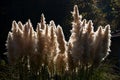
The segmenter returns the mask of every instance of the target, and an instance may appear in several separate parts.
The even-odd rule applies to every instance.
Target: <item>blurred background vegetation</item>
[[[110,24],[113,32],[114,31],[117,29],[120,29],[119,25],[120,23],[120,19],[119,21],[120,17],[120,13],[119,15],[120,11],[120,0],[108,0],[110,1],[106,0],[71,0],[70,3],[70,7],[71,5],[70,9],[73,5],[77,4],[79,8],[80,13],[83,17],[84,18],[85,18],[89,20],[93,20],[95,28],[99,26],[100,25],[104,26],[108,24]]]
[[[45,14],[46,20],[48,24],[50,20],[54,20],[58,26],[59,23],[63,28],[63,30],[65,34],[66,40],[68,40],[70,33],[72,17],[71,11],[73,10],[73,6],[76,5],[78,5],[79,9],[81,15],[88,20],[93,20],[94,25],[95,29],[99,26],[101,25],[104,26],[108,24],[112,25],[111,26],[112,32],[115,32],[116,30],[120,30],[120,0],[1,0],[0,3],[0,28],[1,26],[0,32],[0,77],[3,76],[5,77],[10,74],[7,73],[7,75],[4,75],[7,71],[9,71],[9,67],[8,69],[6,69],[8,64],[7,57],[2,53],[6,52],[5,41],[6,41],[8,32],[11,28],[11,24],[13,20],[19,21],[19,20],[23,22],[24,24],[28,19],[32,19],[31,20],[35,29],[37,22],[41,21],[40,20],[40,16],[43,12]],[[111,74],[104,74],[107,76],[109,75],[111,78]],[[120,78],[117,78],[118,79],[114,79],[115,80],[119,80]],[[117,77],[119,77],[120,73],[116,73],[119,74]],[[2,73],[3,70],[5,73]],[[109,69],[112,69],[110,68],[106,67]],[[3,74],[1,76],[1,73]],[[114,66],[113,64],[112,66]],[[114,61],[113,62],[114,64]]]

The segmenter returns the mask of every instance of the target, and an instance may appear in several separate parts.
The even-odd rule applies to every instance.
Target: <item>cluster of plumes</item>
[[[68,44],[69,44],[68,47],[69,45],[68,49],[72,52],[70,52],[69,57],[70,55],[72,59],[68,59],[72,61],[68,61],[70,62],[74,62],[72,63],[76,66],[74,67],[78,66],[87,67],[93,66],[97,66],[100,62],[104,60],[109,53],[110,49],[110,45],[111,41],[110,40],[111,36],[110,31],[111,33],[110,26],[108,25],[104,27],[106,28],[104,28],[101,26],[98,27],[97,31],[94,31],[94,29],[92,21],[90,19],[87,23],[86,19],[83,19],[82,21],[82,17],[83,16],[79,15],[78,7],[76,6],[75,5],[74,10],[72,14],[73,14],[74,21],[73,19],[72,26],[71,34]]]
[[[110,49],[109,50],[110,44],[110,27],[108,24],[104,29],[100,26],[94,33],[93,24],[91,20],[87,22],[86,19],[82,20],[82,17],[79,13],[77,5],[75,5],[74,10],[72,14],[74,19],[72,23],[73,24],[72,26],[71,35],[69,41],[65,41],[65,37],[64,36],[63,31],[60,25],[56,26],[54,22],[55,21],[50,21],[50,23],[48,24],[46,24],[45,19],[43,13],[41,17],[41,22],[37,24],[36,32],[35,30],[34,30],[30,21],[30,20],[25,24],[20,23],[22,22],[15,23],[17,22],[13,21],[12,26],[12,28],[8,35],[7,42],[6,47],[7,45],[9,62],[14,65],[20,58],[22,60],[23,57],[26,56],[28,60],[27,59],[29,69],[32,69],[34,66],[36,70],[40,70],[40,67],[43,66],[47,66],[48,70],[49,70],[50,74],[53,74],[55,70],[57,73],[61,73],[67,71],[74,70],[72,69],[78,68],[82,66],[85,67],[89,67],[94,65],[98,65],[109,53]]]
[[[16,21],[13,21],[12,25],[12,29],[11,30],[8,34],[7,43],[6,45],[8,50],[8,56],[10,64],[16,64],[16,63],[20,58],[21,60],[26,56],[28,60],[28,65],[29,69],[33,68],[33,66],[37,69],[38,69],[42,66],[47,66],[50,72],[53,72],[54,69],[59,72],[60,72],[66,69],[66,64],[67,64],[66,60],[67,55],[66,53],[67,49],[66,45],[67,43],[64,36],[63,31],[60,25],[56,26],[54,22],[55,21],[50,21],[50,24],[46,24],[45,19],[43,13],[41,16],[41,22],[37,24],[37,27],[35,32],[34,30],[30,21],[30,20],[25,24],[24,25],[19,21],[17,24]]]

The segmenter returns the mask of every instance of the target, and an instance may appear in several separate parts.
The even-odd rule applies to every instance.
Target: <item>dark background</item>
[[[20,21],[24,24],[28,19],[31,19],[31,21],[34,27],[35,30],[36,26],[36,25],[39,21],[40,23],[40,17],[43,12],[46,18],[46,22],[49,23],[50,20],[54,20],[57,26],[59,24],[64,27],[63,28],[66,34],[68,33],[65,31],[67,27],[65,28],[63,25],[64,20],[65,22],[65,18],[68,13],[70,14],[70,9],[68,9],[69,5],[69,0],[60,0],[62,1],[56,0],[1,0],[0,3],[0,58],[5,58],[2,53],[3,53],[7,51],[5,45],[7,37],[8,32],[10,31],[12,22],[13,20]]]

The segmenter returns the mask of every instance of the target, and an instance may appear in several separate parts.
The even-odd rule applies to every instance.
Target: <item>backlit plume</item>
[[[51,76],[57,73],[58,74],[60,75],[64,73],[72,71],[77,72],[82,68],[86,69],[92,67],[99,66],[100,63],[106,58],[109,53],[110,49],[111,37],[110,31],[111,33],[110,26],[108,25],[104,27],[100,26],[95,32],[94,29],[92,20],[87,21],[86,19],[82,19],[82,17],[83,16],[79,15],[79,11],[77,5],[75,5],[72,14],[73,14],[73,18],[71,34],[69,41],[66,41],[65,38],[62,28],[60,25],[56,26],[54,21],[53,20],[48,24],[46,23],[45,18],[43,14],[41,15],[41,19],[37,26],[36,30],[33,29],[32,24],[30,20],[24,24],[19,21],[18,23],[15,21],[13,21],[11,31],[9,31],[7,40],[6,45],[8,52],[8,56],[9,62],[11,65],[15,65],[19,61],[24,63],[26,59],[27,67],[27,69],[31,71],[33,70],[37,74],[39,74],[45,65],[49,72],[49,73]]]

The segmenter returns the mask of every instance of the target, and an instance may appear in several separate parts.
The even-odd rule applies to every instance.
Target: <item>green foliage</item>
[[[94,24],[95,28],[95,30],[98,26],[99,25],[107,25],[107,23],[111,25],[112,32],[113,31],[117,29],[119,29],[120,22],[119,18],[120,20],[120,13],[119,15],[120,11],[120,0],[71,0],[71,6],[75,5],[76,4],[78,5],[80,13],[83,17],[89,20],[92,20]]]
[[[70,74],[67,73],[60,75],[55,74],[54,76],[50,76],[49,73],[48,68],[47,70],[47,66],[42,66],[40,72],[40,74],[35,74],[34,71],[30,71],[26,69],[26,65],[25,67],[26,62],[19,62],[15,65],[11,65],[5,64],[4,65],[0,64],[0,80],[119,80],[120,78],[120,76],[115,74],[114,72],[113,74],[113,65],[109,63],[108,62],[108,61],[101,63],[101,65],[96,69],[93,68],[88,70],[83,69],[79,70],[79,72],[78,73],[74,73]],[[89,74],[88,72],[89,70]]]
[[[111,0],[107,1],[103,0],[99,0],[99,5],[98,3],[99,6],[106,15],[106,18],[108,22],[112,27],[112,30],[119,29],[120,22],[119,17],[120,19],[120,13],[119,15],[120,11],[120,0]]]

